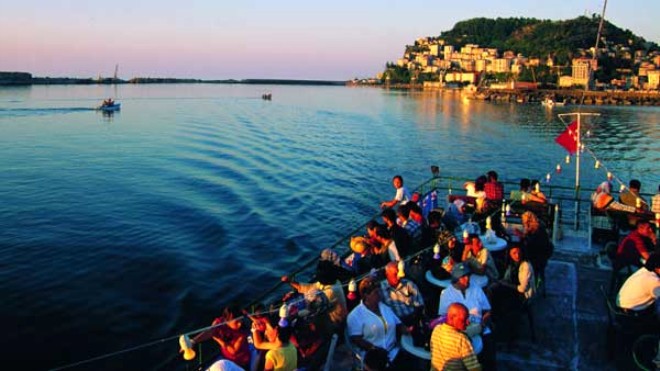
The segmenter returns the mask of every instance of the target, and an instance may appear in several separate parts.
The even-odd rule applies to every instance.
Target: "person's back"
[[[474,351],[470,341],[463,331],[467,328],[468,320],[468,309],[463,305],[458,303],[454,303],[449,306],[447,317],[447,323],[442,323],[434,328],[431,337],[431,370],[482,370]]]
[[[614,265],[616,269],[630,265],[641,267],[643,260],[647,259],[655,243],[655,236],[648,221],[639,221],[637,224],[636,229],[628,234],[621,242],[617,248]]]
[[[293,344],[290,342],[277,348],[269,350],[266,354],[266,358],[267,362],[270,360],[273,366],[272,370],[277,371],[292,371],[297,369],[297,350]],[[264,369],[266,371],[269,369]]]

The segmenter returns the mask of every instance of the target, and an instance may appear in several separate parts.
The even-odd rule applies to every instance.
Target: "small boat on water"
[[[103,101],[101,105],[96,108],[98,110],[105,112],[114,112],[119,111],[121,107],[121,103],[117,103],[113,100],[111,99],[107,99]]]
[[[565,105],[565,102],[562,101],[562,102],[555,101],[554,99],[547,97],[540,103],[544,106],[549,108],[556,107],[554,106],[560,107]]]

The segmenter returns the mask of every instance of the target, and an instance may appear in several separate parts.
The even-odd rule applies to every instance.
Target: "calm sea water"
[[[543,178],[566,154],[553,140],[564,127],[555,114],[569,111],[571,107],[549,111],[539,105],[517,105],[462,101],[457,93],[413,93],[364,88],[215,85],[124,85],[120,86],[42,86],[0,89],[0,314],[3,325],[0,347],[1,359],[19,361],[31,368],[51,368],[183,333],[209,324],[220,308],[231,301],[248,302],[288,272],[333,243],[376,212],[379,202],[394,195],[389,181],[394,174],[402,174],[410,188],[430,177],[429,165],[440,165],[441,173],[473,178],[493,168],[505,179]],[[589,107],[582,110],[602,114],[589,122],[592,134],[587,143],[603,163],[621,179],[640,178],[645,192],[654,192],[660,182],[660,109],[643,107]],[[131,368],[168,368],[179,365],[176,339],[131,354],[86,365],[78,369]],[[122,111],[110,117],[89,109],[110,95],[122,102]],[[603,169],[594,170],[592,158],[583,164],[583,185],[592,188],[605,177]],[[552,183],[570,185],[575,181],[567,170]],[[272,102],[259,99],[264,92],[273,92]]]

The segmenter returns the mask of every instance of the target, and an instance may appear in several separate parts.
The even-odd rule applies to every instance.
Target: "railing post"
[[[579,190],[579,185],[577,185],[575,191],[575,210],[574,225],[574,229],[576,232],[579,228],[579,216],[580,212],[579,207],[580,207]]]
[[[560,226],[559,217],[559,213],[560,209],[559,208],[559,204],[555,204],[555,210],[553,218],[553,224],[552,241],[555,246],[556,246],[557,242],[559,239],[559,230]]]

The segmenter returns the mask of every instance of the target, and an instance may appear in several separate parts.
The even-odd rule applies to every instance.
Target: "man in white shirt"
[[[654,252],[648,258],[644,266],[629,277],[622,286],[617,296],[617,305],[626,313],[630,315],[632,323],[631,324],[645,332],[650,331],[660,332],[660,307],[658,298],[660,297],[660,252]]]

